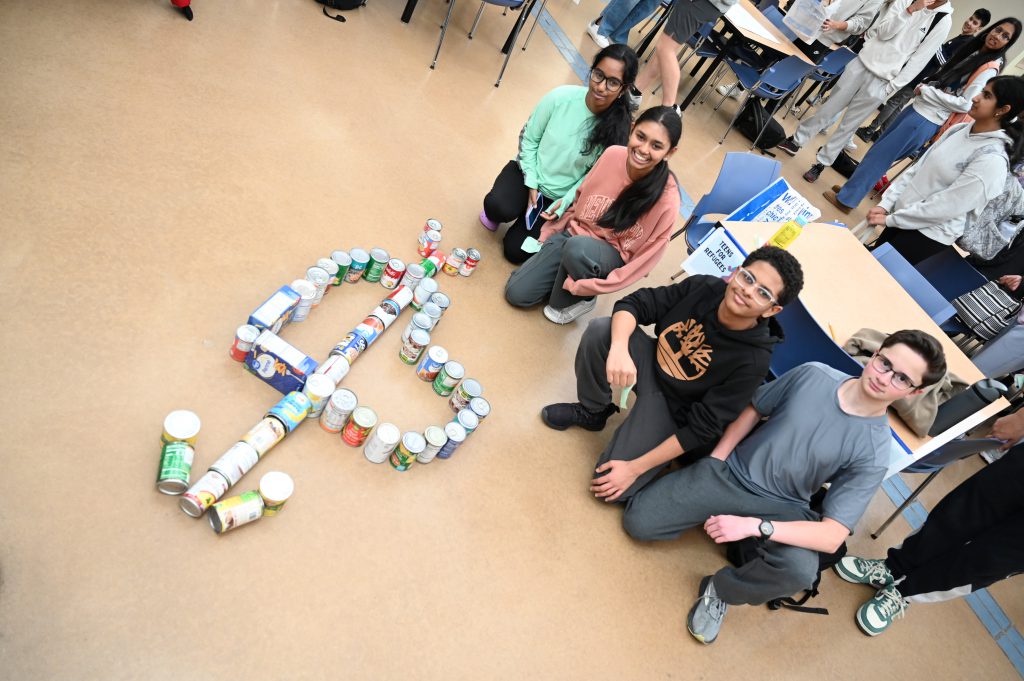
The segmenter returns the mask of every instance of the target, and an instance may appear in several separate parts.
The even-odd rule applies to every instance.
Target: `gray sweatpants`
[[[793,134],[793,142],[802,147],[814,136],[826,128],[840,112],[846,111],[839,125],[817,154],[816,161],[829,167],[851,140],[858,127],[886,98],[886,81],[879,78],[866,69],[859,59],[853,59],[845,69],[827,100],[812,116],[801,123]]]
[[[702,526],[710,516],[723,514],[745,516],[777,521],[818,520],[818,516],[806,506],[762,497],[744,488],[725,462],[707,456],[691,466],[668,474],[656,480],[633,496],[628,504],[623,517],[624,530],[634,538],[646,541],[675,539],[685,530]],[[761,604],[773,599],[792,595],[811,586],[816,578],[819,561],[816,551],[768,541],[761,544],[758,558],[738,568],[730,566],[722,568],[714,576],[713,582],[719,597],[728,604]]]
[[[1009,325],[1005,328],[994,338],[986,343],[979,353],[972,358],[972,362],[986,377],[997,378],[1017,372],[1024,368],[1024,326],[1014,318]]]
[[[563,231],[551,235],[544,243],[541,249],[510,275],[505,291],[506,300],[512,305],[518,307],[531,307],[547,299],[551,307],[559,310],[589,298],[572,295],[562,287],[568,275],[575,279],[604,278],[611,272],[624,264],[617,250],[610,244],[602,240],[586,236],[572,236]]]
[[[636,399],[625,420],[616,430],[610,442],[598,459],[597,466],[612,460],[634,460],[663,442],[676,431],[677,427],[656,378],[656,341],[639,328],[631,335],[628,346],[630,355],[637,368],[637,381],[634,389]],[[612,391],[607,379],[606,364],[611,341],[611,317],[592,319],[583,335],[575,359],[578,399],[584,407],[597,411],[611,403]],[[664,465],[645,472],[617,501],[623,503],[652,480]]]

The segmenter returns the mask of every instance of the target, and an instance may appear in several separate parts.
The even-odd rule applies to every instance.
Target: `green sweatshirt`
[[[567,85],[555,88],[540,100],[520,134],[518,162],[524,175],[526,185],[553,199],[563,199],[557,214],[562,215],[570,204],[580,183],[602,153],[604,148],[596,148],[586,155],[582,153],[591,132],[595,117],[585,104],[587,87]]]

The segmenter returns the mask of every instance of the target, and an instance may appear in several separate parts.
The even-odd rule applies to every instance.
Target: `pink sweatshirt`
[[[583,235],[606,241],[618,251],[625,264],[609,273],[605,279],[593,278],[575,281],[569,276],[562,287],[572,295],[591,296],[618,291],[637,281],[652,270],[665,252],[680,206],[679,190],[674,179],[671,175],[658,202],[631,227],[618,233],[596,224],[619,195],[631,183],[626,170],[627,147],[612,146],[607,148],[586,176],[576,192],[574,203],[559,220],[547,223],[541,228],[540,241],[544,241],[555,232],[566,231],[573,236]]]

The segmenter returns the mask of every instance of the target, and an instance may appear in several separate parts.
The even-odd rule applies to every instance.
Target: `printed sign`
[[[780,178],[756,195],[727,217],[724,221],[759,222],[785,222],[803,216],[808,223],[816,221],[821,215],[821,211],[814,206],[798,192],[792,188],[784,178]]]
[[[719,226],[714,230],[699,244],[695,250],[680,266],[689,274],[705,274],[720,277],[727,277],[740,266],[747,255],[733,236],[723,227]]]

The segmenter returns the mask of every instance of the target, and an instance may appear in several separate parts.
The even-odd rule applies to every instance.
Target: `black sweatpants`
[[[906,538],[902,547],[889,549],[886,563],[895,578],[906,577],[896,586],[904,597],[919,596],[916,600],[929,601],[961,596],[994,583],[1024,570],[1024,445],[1018,445],[1001,458],[962,483],[938,503],[919,531]]]
[[[914,265],[951,247],[931,239],[917,230],[908,230],[891,227],[886,227],[878,238],[871,250],[873,250],[884,243],[888,243],[906,259],[910,265]]]
[[[533,255],[522,250],[522,245],[527,236],[539,237],[541,227],[547,221],[538,216],[531,230],[527,231],[525,216],[529,193],[524,176],[517,162],[513,159],[501,171],[495,180],[491,190],[484,198],[483,206],[486,216],[495,223],[513,222],[505,234],[503,241],[504,257],[513,264],[522,264]],[[545,196],[546,204],[553,203],[555,199]]]

